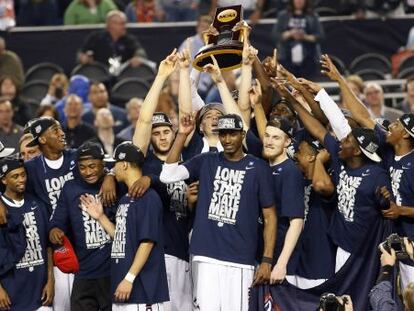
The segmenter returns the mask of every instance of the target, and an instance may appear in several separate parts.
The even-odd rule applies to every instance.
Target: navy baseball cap
[[[412,137],[414,137],[414,114],[408,113],[407,114],[403,114],[399,119],[399,120],[402,124],[404,128],[409,134]]]
[[[293,138],[294,132],[294,130],[291,124],[286,118],[282,117],[275,117],[268,121],[267,126],[272,126],[278,128],[284,132],[289,138]]]
[[[140,167],[142,167],[143,163],[144,163],[145,157],[142,151],[130,141],[126,141],[118,145],[114,151],[113,158],[116,162],[124,161],[128,162],[135,163]]]
[[[310,145],[316,152],[318,152],[323,149],[323,147],[319,141],[312,138],[313,137],[308,136],[302,141],[304,141]]]
[[[6,148],[2,142],[0,140],[0,158],[6,157],[12,155],[15,150],[15,148]]]
[[[105,153],[102,147],[99,143],[92,141],[88,141],[84,143],[77,149],[76,157],[79,162],[79,160],[88,159],[92,159],[103,160],[105,156]]]
[[[33,140],[28,143],[27,146],[32,147],[38,145],[39,143],[38,141],[41,135],[49,128],[54,125],[59,123],[53,118],[51,117],[40,117],[42,118],[35,119],[29,127],[30,129],[30,133],[34,136]]]
[[[153,114],[152,121],[152,128],[159,126],[167,126],[172,127],[172,124],[168,116],[164,113],[160,112],[157,112]]]
[[[241,117],[235,114],[228,114],[219,117],[218,122],[217,128],[214,130],[219,132],[228,130],[233,131],[243,131],[243,123]]]
[[[352,129],[352,134],[357,141],[360,149],[363,153],[366,156],[371,160],[375,162],[381,162],[381,158],[379,156],[376,152],[378,150],[379,146],[378,140],[375,134],[374,130],[371,129],[358,127],[359,128],[356,128]]]
[[[17,157],[13,156],[8,156],[1,159],[0,160],[0,178],[1,178],[5,177],[8,173],[14,170],[25,166],[23,160]]]

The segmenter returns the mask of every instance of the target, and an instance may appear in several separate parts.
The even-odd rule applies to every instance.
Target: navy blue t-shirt
[[[299,253],[299,262],[296,270],[296,274],[307,279],[327,279],[335,273],[335,268],[336,248],[329,236],[330,216],[336,207],[336,197],[329,199],[323,197],[312,189],[312,180],[304,180],[305,223],[301,238],[298,245]]]
[[[86,194],[97,195],[101,186],[101,182],[93,185],[87,183],[80,178],[65,183],[60,195],[57,206],[50,221],[49,229],[56,227],[61,229],[67,234],[70,229],[72,240],[79,262],[80,270],[75,274],[75,278],[82,279],[92,279],[110,276],[110,263],[111,241],[110,237],[98,221],[94,219],[85,211],[81,209],[80,195]],[[115,212],[114,208],[110,209],[106,207],[105,213],[109,218],[113,218]]]
[[[377,124],[375,131],[380,142],[381,155],[383,159],[384,165],[389,172],[391,180],[392,191],[395,198],[395,202],[397,205],[414,208],[414,150],[407,154],[401,157],[396,156],[393,148],[386,144],[386,133]],[[414,218],[401,216],[396,221],[397,230],[400,235],[409,237],[412,240],[414,240]]]
[[[274,255],[274,259],[276,262],[282,251],[287,231],[289,227],[291,218],[304,218],[304,211],[305,207],[304,202],[304,197],[303,176],[301,172],[291,159],[287,159],[279,164],[270,167],[272,172],[274,188],[275,204],[276,204],[278,220],[276,245]],[[295,250],[289,261],[289,273],[294,273],[297,262],[297,251]]]
[[[355,252],[364,240],[368,233],[372,225],[378,217],[383,218],[379,210],[383,209],[382,202],[376,194],[377,189],[384,186],[391,190],[390,180],[388,174],[380,165],[373,162],[368,162],[364,165],[355,169],[348,168],[338,159],[338,153],[340,146],[338,141],[331,135],[327,134],[324,139],[324,145],[331,157],[331,163],[333,171],[333,181],[335,185],[338,198],[338,208],[333,217],[330,230],[330,235],[334,243],[346,251],[351,253]]]
[[[183,181],[167,184],[160,183],[159,178],[152,178],[152,182],[151,187],[157,192],[161,199],[164,207],[163,210],[163,229],[164,247],[165,253],[187,261],[189,260],[189,231],[190,229],[189,216],[187,212],[187,203],[186,192],[187,186],[185,182]],[[143,175],[152,175],[159,176],[161,172],[163,163],[164,163],[151,152],[149,152],[146,158],[142,169],[143,171]]]
[[[24,163],[27,173],[27,181],[26,190],[33,195],[42,201],[47,208],[50,214],[56,208],[60,193],[66,181],[74,179],[77,175],[76,160],[75,162],[76,151],[72,149],[63,151],[63,163],[59,169],[50,168],[47,164],[43,155],[38,156]]]
[[[8,294],[12,303],[11,310],[16,311],[22,311],[35,310],[42,305],[41,297],[43,289],[47,281],[47,266],[48,258],[47,254],[48,240],[47,224],[48,220],[48,215],[47,210],[44,205],[40,201],[29,195],[25,195],[23,205],[19,207],[12,201],[2,196],[3,203],[7,206],[10,217],[14,218],[13,221],[22,222],[26,231],[26,251],[22,258],[17,262],[12,270],[0,277],[0,283]]]
[[[190,179],[199,181],[199,190],[192,236],[190,246],[190,254],[204,256],[219,260],[248,265],[254,265],[258,241],[258,220],[262,208],[266,208],[274,205],[274,199],[271,174],[267,163],[262,160],[249,155],[236,162],[227,160],[222,152],[218,153],[205,153],[197,156],[183,164],[190,173]]]
[[[124,278],[128,272],[133,262],[140,243],[146,241],[152,241],[154,245],[148,258],[145,264],[133,283],[133,288],[129,300],[124,303],[141,304],[152,304],[169,301],[167,278],[165,266],[163,239],[163,217],[162,210],[163,208],[161,200],[157,194],[153,189],[149,189],[141,198],[133,199],[126,195],[122,197],[119,203],[116,215],[116,224],[115,235],[112,246],[111,259],[111,293],[114,294],[118,285]]]

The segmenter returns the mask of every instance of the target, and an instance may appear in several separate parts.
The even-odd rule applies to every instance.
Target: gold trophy
[[[203,71],[203,67],[209,63],[214,64],[211,55],[215,57],[221,70],[226,71],[232,70],[241,67],[242,60],[243,42],[248,39],[248,31],[250,28],[246,22],[242,19],[243,11],[241,5],[217,8],[213,24],[209,28],[203,35],[203,39],[205,44],[196,55],[193,62],[193,67],[200,71]]]

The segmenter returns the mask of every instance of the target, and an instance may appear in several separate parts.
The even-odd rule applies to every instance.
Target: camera
[[[379,245],[381,246],[389,253],[391,253],[391,248],[395,251],[397,259],[401,260],[408,259],[409,257],[404,243],[404,239],[397,234],[393,233],[383,242]]]
[[[320,303],[318,309],[318,310],[329,311],[344,311],[345,309],[346,298],[344,298],[344,304],[341,304],[338,300],[335,294],[331,293],[325,293],[321,295],[320,299]]]

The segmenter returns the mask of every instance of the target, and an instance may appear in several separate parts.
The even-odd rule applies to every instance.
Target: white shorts
[[[337,273],[345,264],[351,255],[352,254],[348,252],[339,247],[337,249],[336,258],[335,273]]]
[[[414,282],[414,267],[403,263],[399,262],[400,275],[401,279],[401,285],[402,289],[405,289],[409,283]]]
[[[118,304],[114,303],[116,304],[112,304],[112,311],[164,311],[163,303],[154,304],[149,306],[145,304]]]
[[[49,306],[43,306],[39,308],[35,311],[53,311],[53,307]]]
[[[67,274],[60,271],[57,267],[53,267],[54,276],[55,280],[55,293],[53,305],[53,311],[71,311],[70,304],[70,300],[72,289],[74,278],[74,274]]]
[[[170,301],[164,303],[164,311],[192,311],[192,284],[191,280],[189,263],[185,261],[174,256],[165,255],[165,260],[168,284]]]
[[[227,310],[248,311],[249,289],[252,284],[254,275],[254,268],[244,268],[207,262],[192,260],[192,273],[194,285],[193,291],[194,299],[194,310],[207,311],[220,311]]]

